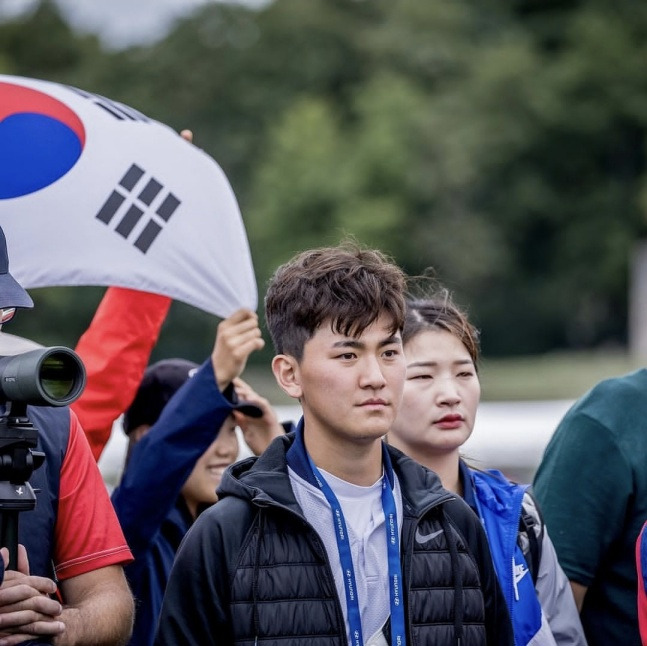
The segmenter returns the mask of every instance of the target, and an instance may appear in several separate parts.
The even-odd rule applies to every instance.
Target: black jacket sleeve
[[[177,554],[166,589],[154,644],[158,646],[201,646],[233,644],[233,633],[229,609],[231,575],[227,560],[233,560],[242,542],[247,515],[242,505],[235,522],[226,522],[231,515],[222,513],[233,501],[223,500],[201,514],[184,539]]]

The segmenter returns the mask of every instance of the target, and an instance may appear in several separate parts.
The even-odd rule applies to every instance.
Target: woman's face
[[[456,451],[471,435],[480,398],[480,384],[473,361],[461,340],[449,332],[438,329],[428,329],[414,336],[404,347],[407,368],[403,399],[391,432],[404,452],[442,454]]]
[[[235,432],[236,424],[233,416],[229,416],[221,427],[215,440],[197,461],[189,477],[182,488],[181,492],[191,513],[195,518],[199,506],[206,504],[211,504],[217,501],[216,489],[219,485],[223,474],[227,467],[236,460],[239,448],[237,437]]]

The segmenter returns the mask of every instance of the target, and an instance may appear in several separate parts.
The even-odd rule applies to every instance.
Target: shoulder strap
[[[532,577],[533,583],[536,584],[541,558],[544,530],[544,522],[536,502],[530,492],[526,491],[523,499],[519,525],[519,542]]]
[[[37,492],[37,500],[35,509],[21,514],[19,532],[19,540],[27,549],[31,574],[50,577],[55,580],[52,558],[55,547],[55,529],[58,510],[61,471],[67,450],[70,432],[70,412],[68,407],[27,406],[27,415],[38,432],[38,445],[37,449],[45,453],[45,461],[39,468],[35,469],[30,478],[30,483]]]

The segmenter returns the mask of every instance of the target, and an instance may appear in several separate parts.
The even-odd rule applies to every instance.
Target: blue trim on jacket
[[[523,497],[528,485],[511,484],[499,470],[480,471],[469,468],[461,459],[460,464],[460,475],[464,490],[464,499],[480,517],[486,532],[496,571],[512,620],[516,646],[526,646],[541,627],[542,611],[527,563],[517,542]]]
[[[192,524],[193,520],[180,494],[182,488],[198,460],[216,438],[220,428],[232,411],[232,405],[218,389],[211,361],[207,360],[168,402],[157,422],[135,446],[119,486],[112,494],[112,501],[135,560],[124,569],[136,601],[136,616],[133,634],[129,643],[133,646],[144,646],[152,644],[156,625],[171,568],[179,545]]]

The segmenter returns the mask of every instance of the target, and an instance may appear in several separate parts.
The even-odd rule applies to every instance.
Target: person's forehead
[[[409,339],[404,346],[405,352],[411,363],[430,363],[450,362],[458,364],[473,363],[469,351],[461,339],[450,331],[438,328],[428,328],[418,333]]]
[[[220,430],[231,431],[235,430],[237,424],[236,419],[232,412],[225,420],[221,425]]]
[[[371,339],[390,339],[399,341],[401,338],[401,334],[399,330],[393,331],[394,323],[393,317],[386,313],[381,313],[375,321],[359,332],[355,332],[352,328],[348,335],[336,330],[340,327],[343,329],[344,325],[337,325],[337,322],[331,319],[327,319],[318,327],[313,336],[321,341],[325,341],[334,344],[344,340],[355,341],[360,341]]]

